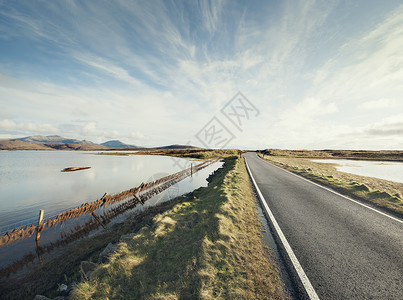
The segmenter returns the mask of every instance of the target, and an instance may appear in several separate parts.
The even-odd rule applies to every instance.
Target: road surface
[[[392,218],[334,193],[262,160],[254,153],[248,153],[244,155],[255,181],[309,280],[320,299],[403,299],[403,223],[401,219]]]

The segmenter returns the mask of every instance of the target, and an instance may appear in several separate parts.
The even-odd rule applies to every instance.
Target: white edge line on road
[[[303,269],[293,251],[282,231],[264,198],[254,178],[245,158],[246,166],[249,174],[255,187],[257,191],[262,204],[274,227],[288,255],[302,283],[310,299],[319,299],[319,298],[309,280],[309,279]]]
[[[403,224],[403,220],[399,219],[388,214],[378,210],[372,207],[353,199],[335,191],[329,188],[323,186],[299,175],[282,168],[271,163],[263,159],[256,154],[258,158],[270,165],[293,175],[308,182],[324,189],[344,198],[360,205],[374,211],[391,219],[398,222]]]

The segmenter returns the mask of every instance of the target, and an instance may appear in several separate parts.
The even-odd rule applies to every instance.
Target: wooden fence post
[[[139,187],[137,191],[137,195],[139,193],[144,186],[145,185],[144,182],[142,182]]]
[[[105,225],[93,211],[91,214],[100,225],[102,225],[102,226],[105,230],[106,226]]]
[[[37,233],[36,236],[36,241],[39,241],[40,239],[40,232],[42,231],[43,223],[44,210],[42,208],[39,213],[38,224],[36,228]]]

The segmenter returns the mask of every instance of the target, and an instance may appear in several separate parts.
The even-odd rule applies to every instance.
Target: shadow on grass
[[[117,257],[121,254],[120,259],[112,259],[111,267],[98,270],[96,290],[92,296],[96,298],[99,290],[101,295],[107,295],[112,298],[145,298],[172,295],[184,299],[196,299],[201,297],[203,274],[202,270],[206,259],[203,244],[207,241],[213,243],[219,239],[219,220],[217,215],[229,215],[221,208],[227,200],[220,188],[228,171],[233,169],[236,162],[236,158],[226,158],[224,166],[213,179],[208,188],[201,188],[193,192],[193,199],[187,199],[174,207],[172,211],[156,216],[155,222],[150,228],[144,227],[139,234],[126,244],[121,244]],[[225,268],[225,266],[216,265],[217,269]]]
[[[62,259],[56,258],[48,262],[34,273],[27,276],[6,286],[0,286],[0,299],[27,299],[32,298],[37,294],[47,294],[50,298],[59,295],[56,291],[58,284],[65,283],[69,285],[79,280],[80,276],[79,265],[82,260],[96,261],[99,254],[109,242],[116,243],[121,235],[139,231],[142,227],[152,225],[154,216],[178,206],[178,212],[171,216],[175,224],[170,232],[163,236],[152,238],[144,245],[137,245],[131,250],[147,258],[142,264],[134,268],[132,274],[126,278],[117,276],[116,285],[111,283],[115,294],[120,294],[119,290],[131,292],[129,298],[133,298],[132,294],[141,295],[160,290],[181,290],[182,295],[196,295],[200,289],[200,282],[197,272],[191,272],[200,268],[201,247],[204,236],[214,242],[217,237],[217,221],[213,214],[219,211],[221,205],[225,198],[219,194],[218,187],[222,182],[227,172],[233,168],[235,163],[235,159],[226,159],[226,166],[220,170],[209,185],[209,192],[204,188],[195,191],[192,196],[198,198],[213,191],[217,190],[212,197],[206,197],[206,201],[194,200],[188,197],[174,199],[137,215],[134,219],[119,225],[114,226],[99,235],[80,241],[76,244],[70,245],[65,251]],[[150,228],[148,234],[157,229]],[[183,280],[180,285],[177,280]]]

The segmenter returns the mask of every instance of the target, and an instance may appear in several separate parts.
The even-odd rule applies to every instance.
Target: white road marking
[[[344,198],[360,205],[374,211],[391,219],[398,222],[403,224],[403,220],[397,218],[387,214],[372,207],[355,200],[337,192],[329,188],[323,186],[301,176],[284,169],[269,162],[261,158],[256,154],[258,158],[270,165],[275,167],[288,173],[295,176],[308,182],[324,189]]]
[[[264,198],[254,178],[245,158],[246,166],[251,178],[254,185],[257,191],[265,210],[271,221],[285,249],[299,277],[310,299],[314,299],[315,300],[319,298],[309,280],[309,279],[303,269],[293,251],[282,231]]]

